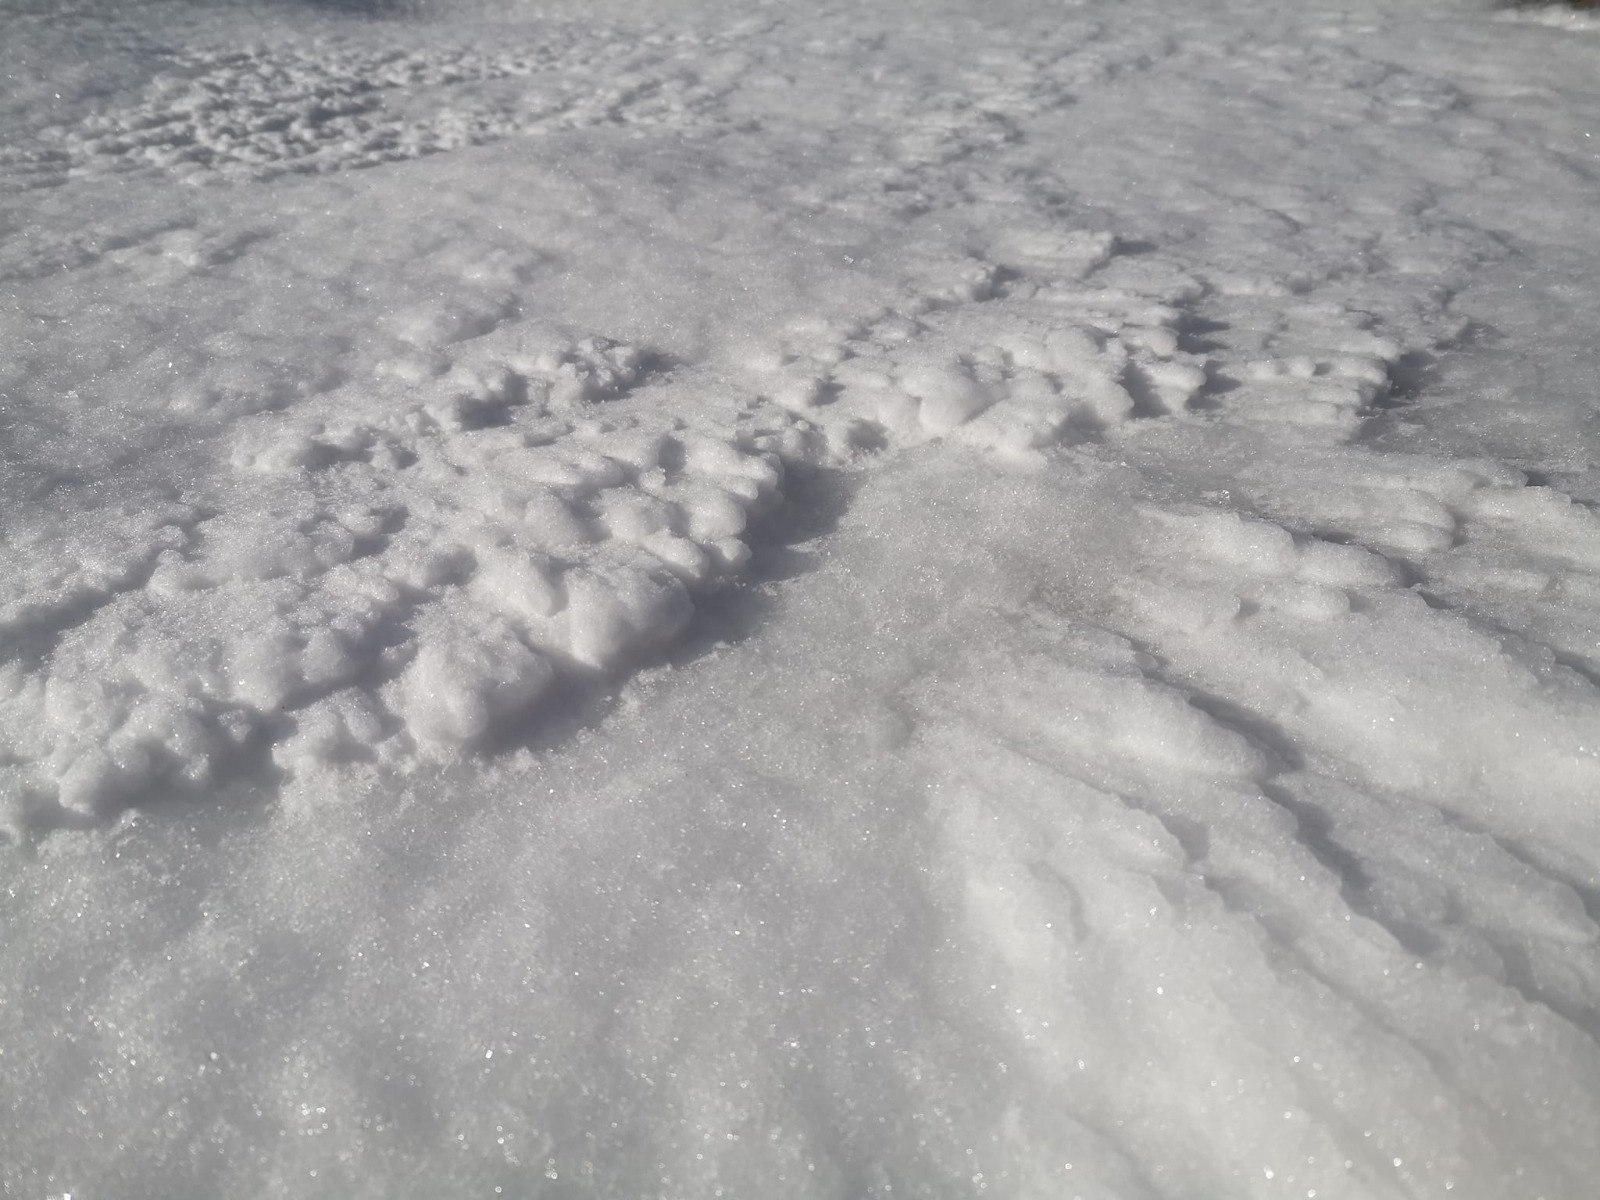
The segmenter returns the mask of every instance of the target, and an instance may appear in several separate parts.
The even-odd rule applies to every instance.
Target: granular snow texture
[[[1403,1198],[1587,1200],[1600,1167],[1600,280],[1600,17],[1463,0],[1002,0],[379,5],[0,4],[0,1196],[122,1200],[216,1197]]]

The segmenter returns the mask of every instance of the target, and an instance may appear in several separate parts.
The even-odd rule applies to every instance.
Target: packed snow
[[[1580,9],[1455,0],[817,0],[436,0],[399,4],[0,3],[0,1195],[77,1200],[201,1197],[593,1197],[1588,1200],[1600,1173],[1600,159],[1600,17]]]

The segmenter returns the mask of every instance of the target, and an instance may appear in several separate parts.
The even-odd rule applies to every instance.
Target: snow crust
[[[1600,1158],[1600,366],[1593,340],[1599,91],[1591,16],[1416,0],[867,4],[444,4],[362,10],[212,5],[35,6],[4,0],[0,24],[0,856],[0,1192],[22,1196],[1501,1197],[1587,1197]]]

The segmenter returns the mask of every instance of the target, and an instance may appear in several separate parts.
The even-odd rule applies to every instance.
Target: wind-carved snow
[[[1131,616],[1175,657],[1216,655],[1209,671],[1249,672],[1257,682],[1258,704],[1290,725],[1315,724],[1327,740],[1359,742],[1373,785],[1429,789],[1468,811],[1479,805],[1501,805],[1540,789],[1547,815],[1581,823],[1587,799],[1600,784],[1600,757],[1590,753],[1594,684],[1535,650],[1508,643],[1499,632],[1441,613],[1405,585],[1412,573],[1381,552],[1310,536],[1297,538],[1275,523],[1201,511],[1191,513],[1157,512],[1153,562],[1139,571],[1125,593]],[[1416,674],[1419,655],[1437,672],[1474,677],[1454,697],[1452,737],[1430,736],[1433,718],[1422,696],[1433,684]],[[1309,625],[1330,625],[1329,651],[1290,649]],[[1492,491],[1518,494],[1521,482],[1512,478]],[[1469,494],[1487,489],[1460,478],[1451,482]],[[1501,738],[1516,741],[1522,752],[1506,758]]]

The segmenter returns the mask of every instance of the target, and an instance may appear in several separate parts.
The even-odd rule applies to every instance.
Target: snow
[[[0,1192],[8,1196],[1248,1197],[1587,1197],[1600,1155],[1600,359],[1594,349],[1600,24],[1582,11],[1458,0],[1013,0],[992,4],[436,1],[421,5],[0,4],[0,864]]]

